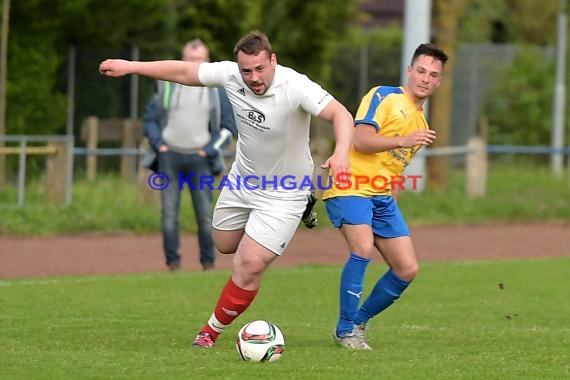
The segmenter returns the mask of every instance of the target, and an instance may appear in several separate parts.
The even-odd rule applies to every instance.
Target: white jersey
[[[317,116],[333,98],[327,91],[304,75],[284,66],[277,65],[273,81],[266,93],[260,96],[255,94],[247,87],[242,79],[236,62],[224,61],[223,62],[203,63],[199,66],[198,76],[201,83],[209,87],[224,87],[232,105],[238,131],[235,160],[229,177],[241,176],[241,178],[252,176],[282,179],[284,176],[295,177],[297,181],[312,177],[314,166],[309,147],[309,136],[311,115]]]

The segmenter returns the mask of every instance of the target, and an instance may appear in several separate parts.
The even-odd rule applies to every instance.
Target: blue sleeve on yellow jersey
[[[369,98],[368,103],[368,108],[363,118],[355,120],[355,126],[359,124],[366,124],[371,125],[375,127],[376,131],[380,131],[380,127],[377,122],[375,116],[378,108],[385,97],[391,94],[402,94],[403,92],[400,87],[382,86],[378,86],[372,95],[368,94],[362,99],[363,103],[368,96]],[[364,105],[361,103],[360,108]]]

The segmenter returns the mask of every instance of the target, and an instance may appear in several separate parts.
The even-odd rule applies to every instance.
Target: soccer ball
[[[257,320],[246,324],[239,330],[236,343],[236,348],[242,360],[257,362],[272,362],[278,360],[282,355],[284,351],[284,338],[282,333],[276,325],[270,322],[262,320]]]

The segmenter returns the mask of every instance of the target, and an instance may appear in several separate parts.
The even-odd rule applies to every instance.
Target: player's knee
[[[233,263],[233,267],[234,273],[243,278],[249,280],[247,281],[252,281],[261,277],[263,273],[265,267],[258,262],[258,261],[251,258],[246,255],[241,255],[237,254],[239,255],[234,256]]]
[[[399,271],[401,273],[397,273],[400,278],[408,282],[411,282],[417,275],[419,271],[419,265],[416,263],[412,263],[403,268]]]
[[[355,244],[351,244],[351,252],[361,257],[369,259],[375,254],[376,250],[375,246],[373,244],[363,243],[359,243]]]

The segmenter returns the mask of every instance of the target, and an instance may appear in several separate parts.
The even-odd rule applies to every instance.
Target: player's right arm
[[[357,112],[355,119],[356,126],[353,141],[353,146],[356,151],[364,153],[377,153],[400,148],[409,148],[419,145],[427,146],[433,143],[436,137],[434,130],[418,130],[406,136],[392,135],[389,136],[382,133],[385,124],[388,120],[393,119],[390,115],[393,111],[393,98],[388,96],[391,92],[382,94],[381,87],[373,87],[362,99]]]
[[[419,145],[427,146],[433,143],[436,138],[436,134],[434,130],[418,130],[406,136],[386,136],[379,134],[373,125],[363,123],[359,123],[356,127],[353,142],[354,149],[359,152],[368,153],[372,153],[383,152],[392,149],[403,148],[410,148]]]
[[[147,62],[137,61],[131,61],[119,59],[107,59],[100,64],[99,69],[100,73],[106,76],[113,77],[119,77],[130,74],[136,74],[162,80],[170,81],[192,86],[201,86],[198,76],[198,70],[200,63],[173,60],[151,61]]]

